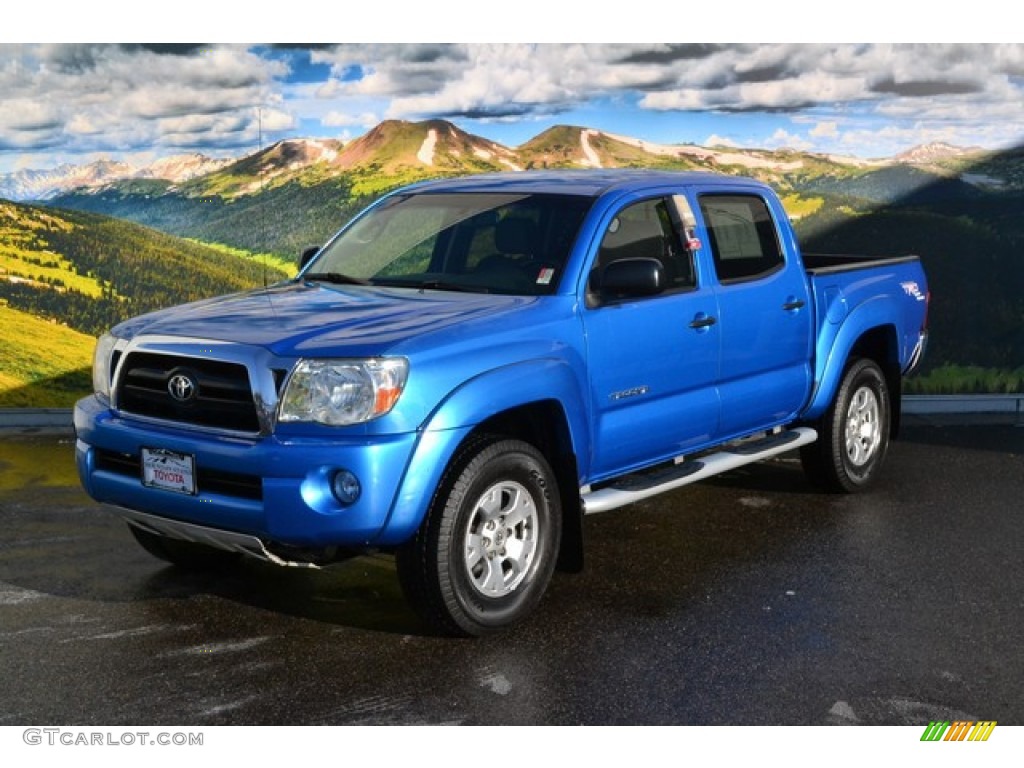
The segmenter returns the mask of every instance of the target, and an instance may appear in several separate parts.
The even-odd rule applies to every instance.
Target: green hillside
[[[84,333],[97,334],[114,323],[134,315],[183,302],[239,290],[285,278],[284,273],[256,261],[194,243],[126,221],[98,215],[0,202],[0,296],[10,307],[62,323]]]
[[[70,407],[76,400],[91,391],[90,367],[95,338],[53,322],[44,320],[0,304],[0,335],[3,339],[3,364],[0,368],[0,407]]]
[[[602,167],[668,167],[682,169],[695,166],[676,157],[660,156],[645,151],[641,148],[612,137],[602,132],[592,131],[579,126],[560,125],[550,128],[519,147],[517,156],[526,169],[573,168],[585,167],[592,164],[592,158],[588,158],[584,150],[584,138],[591,153],[598,158]]]
[[[279,281],[287,275],[282,270],[235,252],[188,241],[129,222],[87,213],[43,208],[0,201],[0,407],[67,405],[90,388],[89,372],[94,337],[119,321],[154,309]]]
[[[955,177],[905,165],[897,165],[843,177],[820,176],[808,178],[802,182],[802,186],[809,191],[821,193],[851,196],[881,204],[897,203],[926,205],[947,200],[959,201],[980,199],[986,196],[986,192]]]
[[[549,128],[519,147],[519,154],[526,162],[526,168],[541,168],[578,166],[583,155],[581,145],[580,134],[583,129],[576,126],[560,125]]]
[[[1024,224],[1018,215],[1013,223],[1008,220],[1008,212],[1021,210],[1024,200],[992,197],[987,200],[961,201],[944,208],[940,206],[891,205],[878,208],[869,207],[862,201],[836,200],[794,224],[805,251],[827,253],[859,253],[882,256],[913,253],[920,256],[927,272],[932,298],[929,315],[930,342],[924,372],[953,364],[1005,371],[1018,369],[1024,359],[1024,266],[1019,259],[1024,238]]]
[[[374,197],[368,194],[355,194],[352,189],[355,177],[347,175],[308,185],[296,179],[259,193],[231,198],[216,196],[191,197],[179,190],[152,197],[134,195],[116,187],[95,194],[77,193],[63,196],[55,202],[67,208],[98,213],[134,222],[182,237],[210,243],[220,243],[249,251],[271,253],[286,259],[297,260],[297,254],[306,246],[322,243]],[[376,180],[381,193],[401,182]]]
[[[307,184],[315,182],[323,177],[323,166],[329,165],[329,159],[341,150],[341,142],[328,140],[311,141],[297,140],[286,140],[238,160],[217,171],[188,181],[175,188],[187,197],[198,198],[211,196],[233,198],[244,195],[262,193],[292,181]]]

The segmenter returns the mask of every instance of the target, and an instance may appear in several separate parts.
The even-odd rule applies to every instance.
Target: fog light
[[[347,470],[340,470],[334,473],[331,482],[331,490],[336,499],[341,503],[346,505],[350,505],[356,502],[359,498],[361,494],[361,486],[357,477],[351,472]]]

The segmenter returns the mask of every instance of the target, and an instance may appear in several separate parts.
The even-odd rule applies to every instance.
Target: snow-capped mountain
[[[975,153],[980,151],[976,148],[966,148],[954,146],[943,142],[930,142],[912,148],[894,157],[893,161],[897,163],[921,165]]]
[[[937,142],[921,145],[887,160],[868,161],[787,150],[769,150],[658,144],[581,126],[555,125],[518,147],[508,147],[464,131],[445,120],[430,120],[414,123],[388,119],[354,140],[296,138],[283,140],[255,152],[228,159],[212,159],[198,153],[167,157],[143,166],[105,159],[85,165],[64,165],[49,171],[24,170],[0,177],[0,197],[16,201],[53,199],[74,192],[96,193],[120,182],[144,179],[166,181],[170,192],[179,192],[177,186],[189,181],[187,194],[215,194],[226,197],[260,194],[270,187],[301,179],[306,185],[356,170],[408,180],[417,174],[456,173],[541,168],[650,166],[774,175],[793,173],[834,176],[849,167],[937,166],[982,152]]]
[[[64,164],[50,170],[22,170],[0,177],[0,197],[12,200],[45,200],[75,188],[99,185],[132,177],[137,169],[125,163],[108,160],[100,160],[86,165],[78,165]]]
[[[215,160],[200,154],[189,154],[162,158],[148,165],[139,166],[120,161],[101,159],[85,165],[63,164],[51,170],[22,170],[0,176],[0,198],[18,201],[33,200],[48,200],[75,189],[100,187],[115,182],[130,179],[159,179],[174,183],[178,183],[218,170],[230,160]]]
[[[213,159],[199,153],[185,154],[162,158],[138,170],[134,177],[143,178],[163,179],[175,183],[179,183],[216,171],[233,161],[232,159]]]

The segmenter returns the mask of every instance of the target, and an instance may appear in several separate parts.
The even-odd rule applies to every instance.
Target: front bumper
[[[265,542],[294,547],[373,546],[385,535],[390,542],[411,535],[411,531],[387,531],[387,525],[399,489],[419,438],[418,433],[326,439],[307,438],[283,440],[273,435],[247,438],[208,434],[198,431],[135,421],[119,416],[93,396],[83,399],[75,406],[76,458],[79,475],[87,492],[97,501],[175,521],[251,536]],[[138,462],[142,448],[161,448],[194,456],[198,491],[193,495],[143,486]],[[340,503],[330,491],[331,476],[339,469],[350,470],[360,481],[363,493],[351,506]]]

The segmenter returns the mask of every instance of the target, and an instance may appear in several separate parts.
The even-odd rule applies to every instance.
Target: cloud
[[[728,147],[735,148],[739,146],[737,142],[730,138],[712,134],[704,141],[704,145],[708,147]]]
[[[450,117],[490,118],[536,114],[552,115],[597,99],[627,91],[643,91],[674,83],[670,68],[659,60],[682,56],[678,50],[661,57],[659,49],[627,46],[528,44],[456,44],[444,46],[341,46],[330,52],[317,51],[313,58],[331,64],[333,77],[317,94],[325,98],[373,97],[381,100],[385,116],[397,118]]]
[[[863,157],[888,157],[914,146],[934,142],[942,142],[965,147],[979,147],[995,149],[1020,147],[1021,139],[1018,129],[998,124],[976,126],[968,128],[955,124],[924,121],[914,123],[885,125],[878,128],[860,127],[842,131],[836,149]]]
[[[266,46],[184,44],[128,45],[0,45],[0,152],[59,147],[63,156],[101,151],[132,152],[253,146],[261,126],[268,140],[312,128],[365,129],[382,118],[421,119],[439,117],[492,123],[549,120],[561,115],[629,113],[641,125],[645,113],[658,113],[649,123],[664,126],[674,112],[773,120],[759,122],[764,147],[800,141],[818,148],[860,147],[874,135],[880,142],[939,133],[955,143],[1020,141],[1024,134],[1024,46],[1015,44],[843,44],[362,44]],[[724,125],[700,128],[728,139]],[[753,136],[744,123],[743,142]]]
[[[458,44],[450,45],[420,44],[346,44],[327,50],[312,51],[311,61],[330,65],[333,78],[332,85],[343,85],[338,91],[351,94],[391,97],[402,97],[436,92],[456,77],[465,64],[470,46]],[[350,79],[355,71],[359,73],[358,79]]]
[[[69,118],[64,126],[65,132],[70,135],[86,136],[98,134],[102,131],[102,127],[93,121],[89,116],[82,114],[74,114]]]
[[[260,122],[260,127],[262,131],[279,132],[288,131],[297,127],[297,122],[293,115],[286,111],[269,107],[261,107],[258,112],[258,118]]]
[[[276,81],[288,73],[287,63],[265,59],[242,46],[172,45],[78,45],[0,46],[0,143],[5,148],[60,146],[66,156],[110,149],[125,153],[146,149],[191,147],[242,146],[255,142],[257,107],[264,105],[264,131],[287,131],[297,126],[297,120],[279,107]]]
[[[41,131],[47,131],[57,128],[62,124],[58,110],[53,105],[24,98],[8,99],[3,101],[3,108],[0,112],[0,126],[8,130],[29,133],[29,134]]]
[[[353,127],[370,128],[380,122],[380,118],[375,113],[369,112],[365,112],[358,114],[354,114],[338,111],[331,111],[321,119],[321,123],[326,126],[333,127],[342,127],[346,128]]]
[[[956,133],[950,126],[926,126],[918,124],[906,127],[890,125],[875,130],[862,128],[842,132],[840,145],[846,150],[856,154],[873,154],[877,156],[887,156],[904,148],[932,142],[956,142]]]
[[[673,65],[683,62],[704,59],[724,47],[719,44],[661,44],[636,46],[633,50],[623,53],[616,63],[636,64]]]
[[[983,86],[976,83],[951,81],[934,79],[930,80],[924,79],[898,81],[893,78],[887,78],[872,84],[872,92],[876,94],[891,94],[912,97],[930,97],[978,93],[983,91]]]
[[[823,121],[817,123],[808,131],[809,135],[815,138],[825,138],[831,139],[839,137],[838,123],[835,121]]]
[[[765,143],[766,146],[778,149],[784,149],[809,150],[813,148],[814,144],[798,134],[794,134],[780,128],[775,131]]]
[[[637,44],[376,45],[343,45],[313,52],[312,59],[331,66],[332,78],[319,87],[318,97],[341,100],[374,99],[374,112],[393,118],[464,117],[479,119],[534,115],[554,115],[603,99],[630,97],[640,109],[659,112],[766,112],[799,114],[806,110],[878,109],[901,100],[939,110],[965,97],[984,107],[1011,98],[1023,103],[1024,46],[945,45],[693,44],[677,45]]]

